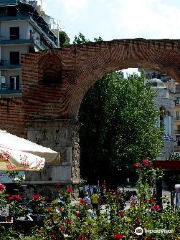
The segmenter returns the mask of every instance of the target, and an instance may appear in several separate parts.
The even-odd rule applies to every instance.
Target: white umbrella
[[[0,130],[0,170],[33,170],[33,171],[42,169],[45,165],[45,163],[52,164],[60,163],[60,154],[50,149],[37,144],[23,138],[18,137],[7,132],[3,130]]]

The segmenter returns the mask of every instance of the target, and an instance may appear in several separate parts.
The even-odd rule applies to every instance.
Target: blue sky
[[[86,38],[92,40],[96,37],[101,36],[105,40],[128,38],[148,38],[152,39],[167,38],[180,39],[180,0],[42,0],[42,4],[45,11],[50,15],[56,19],[59,19],[61,28],[64,29],[72,41],[76,35],[80,32],[84,34]]]

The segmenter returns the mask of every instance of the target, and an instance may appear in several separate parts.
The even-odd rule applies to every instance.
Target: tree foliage
[[[162,132],[157,126],[157,118],[159,113],[155,106],[154,97],[154,92],[152,91],[150,86],[144,85],[144,77],[136,75],[129,76],[128,79],[124,79],[122,72],[114,72],[108,74],[98,81],[88,92],[85,96],[81,105],[79,116],[79,119],[83,124],[80,130],[81,164],[81,176],[91,181],[99,179],[105,179],[110,182],[115,181],[120,178],[127,178],[128,176],[132,176],[132,163],[140,161],[144,158],[154,160],[160,153],[162,142]],[[76,38],[75,36],[74,44],[79,44],[90,41],[81,34]]]
[[[85,37],[82,33],[79,33],[77,37],[76,34],[74,38],[73,44],[84,44],[92,41],[90,41],[90,40]],[[95,43],[96,42],[99,42],[104,40],[99,36],[100,37],[94,38]]]
[[[59,33],[59,37],[60,47],[62,47],[70,44],[70,39],[66,32],[64,31],[60,31]]]

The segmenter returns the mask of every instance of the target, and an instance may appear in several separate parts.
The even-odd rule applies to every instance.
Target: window
[[[10,52],[10,64],[17,65],[19,65],[19,52]]]
[[[19,75],[15,76],[10,76],[10,90],[19,90],[20,85],[19,76]]]
[[[10,40],[19,39],[19,27],[10,27]]]
[[[177,130],[180,130],[180,125],[177,125]]]
[[[17,14],[17,12],[16,7],[8,7],[7,10],[7,16],[16,16]]]
[[[179,120],[180,120],[180,112],[178,111],[176,111],[176,119]]]

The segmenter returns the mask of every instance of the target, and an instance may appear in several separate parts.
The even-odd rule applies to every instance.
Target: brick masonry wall
[[[22,100],[21,98],[17,99],[0,99],[0,129],[6,130],[11,133],[22,137],[26,137],[26,132],[24,122],[24,117],[22,105]]]

